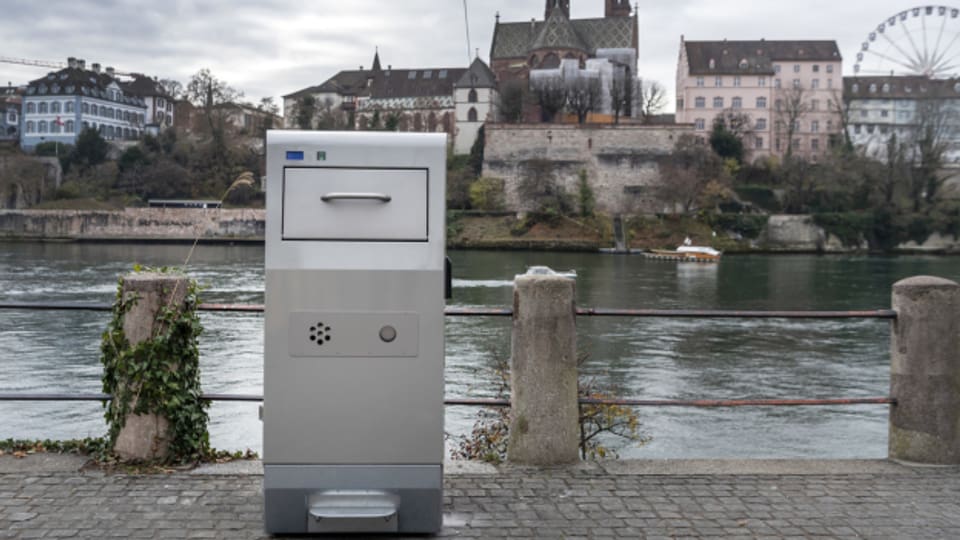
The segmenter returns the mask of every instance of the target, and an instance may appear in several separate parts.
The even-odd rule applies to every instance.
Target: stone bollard
[[[122,296],[125,300],[133,296],[138,299],[124,316],[123,329],[129,343],[133,346],[154,336],[158,329],[157,315],[162,307],[175,306],[182,309],[189,286],[189,278],[157,273],[137,273],[128,275],[123,278]],[[115,442],[114,450],[123,460],[152,460],[165,457],[168,452],[169,438],[169,423],[167,419],[155,414],[129,414]],[[125,381],[127,385],[136,386],[138,381]]]
[[[511,416],[507,458],[510,463],[545,466],[572,463],[578,460],[579,425],[574,290],[574,280],[556,275],[534,275],[528,274],[515,278],[511,363]]]
[[[889,458],[927,464],[960,464],[960,284],[939,277],[919,276],[898,281],[893,287],[892,306],[898,315],[892,335],[891,396],[899,401],[891,410],[889,426]]]

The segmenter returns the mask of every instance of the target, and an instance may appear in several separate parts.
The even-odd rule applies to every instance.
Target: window
[[[811,100],[810,105],[810,107],[811,111],[818,111],[819,109],[819,100],[813,99],[815,100]]]
[[[766,87],[766,77],[758,77],[758,86],[762,87]]]
[[[432,70],[424,70],[423,73],[423,78],[426,79],[431,79],[432,77]]]
[[[758,118],[756,121],[755,125],[755,129],[758,131],[765,131],[767,128],[767,119],[765,118]]]
[[[793,68],[793,72],[795,73],[799,73],[800,71],[800,65],[798,64],[794,64]]]
[[[74,102],[70,101],[69,101],[65,103],[64,110],[65,113],[73,113],[74,111]]]
[[[683,109],[684,107],[684,99],[682,98],[678,98],[677,101],[677,109]]]
[[[49,113],[48,112],[48,107],[49,109],[48,103],[44,102],[40,102],[38,106],[38,113],[43,114]]]
[[[801,122],[798,120],[796,120],[792,122],[792,130],[793,132],[797,132],[801,131]]]
[[[883,118],[887,118],[889,115],[889,111],[885,110],[881,110],[880,113],[881,117]]]
[[[724,106],[724,98],[722,97],[714,97],[713,100],[713,108],[723,108]]]
[[[792,143],[791,147],[796,150],[802,149],[801,148],[801,141],[799,138],[795,138]]]
[[[65,132],[68,133],[74,133],[75,131],[75,125],[73,120],[68,120],[65,124]]]
[[[716,64],[715,59],[711,58],[709,61],[709,69],[711,69],[711,70],[716,68]]]
[[[83,114],[89,114],[90,112],[90,108],[88,103],[84,102],[83,101],[81,108]]]
[[[705,108],[705,97],[700,96],[702,97],[696,97],[695,100],[695,107],[698,108]]]
[[[780,151],[781,147],[781,143],[779,138],[776,138],[775,141],[775,149],[778,151]]]
[[[813,79],[811,82],[811,88],[814,89],[818,89],[820,85],[820,80],[818,79]]]
[[[810,125],[811,132],[816,133],[820,132],[819,131],[819,122],[818,120],[815,120],[811,121],[811,127]]]
[[[856,134],[860,134],[861,132],[861,125],[859,124],[855,124],[854,127],[854,133]]]
[[[891,92],[890,91],[890,84],[888,83],[884,83],[882,87],[882,92],[887,93]]]
[[[779,74],[781,71],[781,67],[778,63],[777,65],[774,65],[774,69],[775,73]]]
[[[58,102],[52,102],[50,105],[50,112],[55,114],[61,112],[61,104]]]
[[[792,83],[792,87],[796,89],[798,89],[801,87],[801,83],[799,79],[793,79]]]
[[[867,127],[867,133],[869,134],[873,134],[875,130],[875,126],[872,124],[868,124]]]
[[[697,87],[701,87],[705,86],[704,77],[697,77],[696,80],[696,85]]]
[[[868,115],[868,110],[864,109],[861,109],[860,113],[861,117],[867,117]]]
[[[747,69],[749,66],[748,60],[744,58],[743,60],[742,58],[738,65],[740,69]]]
[[[478,100],[478,95],[476,90],[472,88],[469,92],[468,97],[468,102],[472,103],[476,103]]]
[[[774,87],[779,89],[780,87],[781,89],[781,79],[778,78],[774,80]]]
[[[472,106],[468,112],[468,122],[477,122],[478,120],[477,121],[478,116],[476,108],[473,107]]]
[[[106,135],[109,139],[114,137],[114,128],[112,125],[108,125],[106,131]]]
[[[733,86],[736,87],[740,87],[741,85],[741,77],[739,76],[735,76],[733,80]]]
[[[723,85],[723,78],[722,76],[718,76],[716,77],[715,78],[715,87],[722,87]]]
[[[408,78],[409,80],[413,80],[416,79],[416,71],[412,70],[409,72],[408,73]]]
[[[695,120],[695,129],[698,130],[704,130],[705,128],[705,119],[699,118]]]
[[[819,145],[820,139],[818,138],[813,138],[811,141],[811,150],[815,152],[819,151]]]
[[[816,64],[815,63],[812,67],[812,71],[815,73],[819,73],[820,69],[820,66]]]
[[[827,120],[826,128],[828,132],[832,132],[833,130],[833,125],[832,120]]]
[[[448,74],[447,70],[443,69],[445,70],[440,70],[438,73],[438,78],[442,79],[446,79]]]
[[[42,120],[38,122],[38,126],[37,131],[40,133],[48,133],[47,122]]]
[[[876,93],[877,89],[877,85],[875,84],[871,84],[869,87],[869,92],[872,93]]]
[[[828,89],[832,89],[833,87],[833,79],[831,78],[829,79],[827,79],[827,87]]]
[[[829,73],[833,73],[834,71],[834,67],[832,64],[828,64],[827,66],[826,64],[826,72]]]
[[[30,114],[35,113],[36,113],[36,104],[33,102],[28,102],[26,106],[26,113]]]
[[[51,132],[56,134],[61,132],[61,124],[53,120],[50,124],[50,128]]]
[[[157,98],[157,107],[159,108],[163,108],[165,105],[165,100],[161,97],[159,98]]]
[[[742,98],[738,97],[734,97],[732,100],[732,108],[737,109],[743,108],[742,107]]]
[[[763,137],[756,137],[755,140],[755,148],[758,149],[763,149],[763,141],[764,143]]]
[[[35,130],[35,126],[33,121],[27,121],[25,125],[25,129],[26,133],[33,133]]]
[[[767,108],[767,98],[765,97],[759,97],[757,98],[756,99],[756,108],[763,109]]]
[[[775,99],[775,110],[779,112],[780,111],[782,110],[782,101],[781,99],[777,99],[776,101]]]

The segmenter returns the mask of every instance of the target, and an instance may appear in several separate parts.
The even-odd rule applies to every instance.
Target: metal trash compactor
[[[263,438],[265,528],[268,533],[435,533],[442,526],[442,472],[444,452],[444,344],[446,135],[361,132],[269,131],[267,135],[266,273]]]

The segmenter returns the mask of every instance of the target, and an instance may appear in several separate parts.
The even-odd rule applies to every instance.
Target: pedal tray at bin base
[[[394,533],[399,532],[398,519],[399,497],[384,491],[372,490],[330,490],[311,495],[308,500],[308,518],[307,531],[311,533],[364,533],[371,532]]]

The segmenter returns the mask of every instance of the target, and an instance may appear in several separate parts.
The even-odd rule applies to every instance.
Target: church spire
[[[380,62],[378,49],[379,48],[375,49],[375,56],[373,61],[372,70],[372,71],[377,72],[381,71],[382,67],[381,66],[381,62]]]
[[[560,9],[568,20],[570,17],[570,0],[546,0],[546,5],[544,18],[545,20],[549,18],[551,13],[554,9]]]

